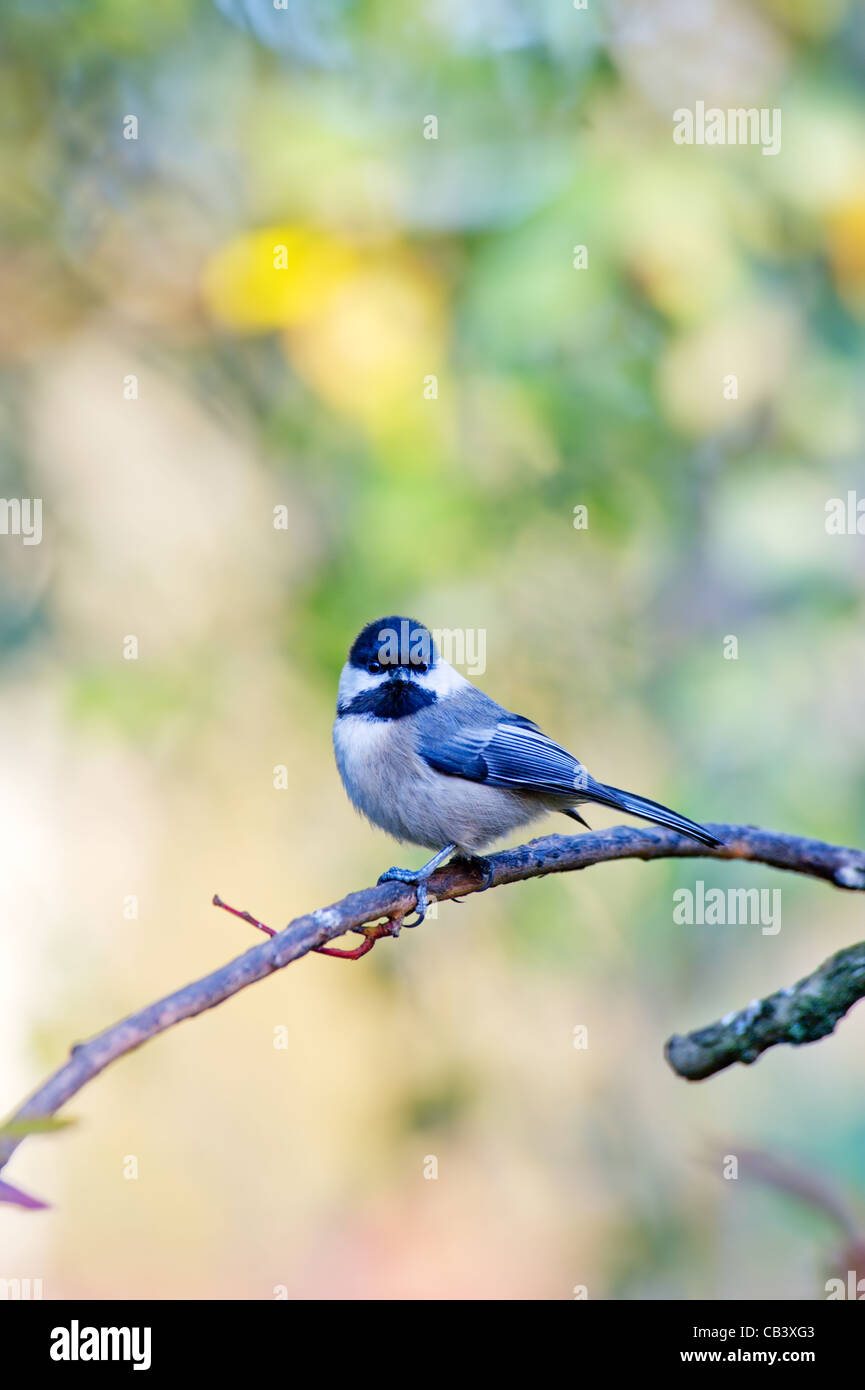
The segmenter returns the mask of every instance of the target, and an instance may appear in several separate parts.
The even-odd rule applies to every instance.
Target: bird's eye
[[[381,673],[383,669],[382,665],[376,661],[369,661],[367,664],[367,671],[373,675]]]
[[[425,673],[428,669],[428,665],[421,662],[413,663],[413,669],[417,672],[421,674]]]

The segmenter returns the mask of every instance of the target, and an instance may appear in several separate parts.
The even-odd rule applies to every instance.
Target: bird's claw
[[[429,899],[427,890],[426,877],[414,871],[391,867],[378,878],[378,884],[393,881],[403,882],[416,887],[417,895],[415,910],[416,915],[413,921],[402,920],[396,923],[392,935],[397,936],[401,927],[412,928],[419,926],[424,921],[429,905]]]
[[[489,858],[482,856],[468,855],[460,857],[460,861],[469,869],[480,873],[482,877],[480,887],[475,891],[483,892],[492,885],[494,874],[494,866]]]
[[[417,884],[417,897],[415,911],[416,915],[414,920],[410,921],[403,921],[402,926],[409,928],[413,928],[422,924],[425,918],[429,905],[429,899],[427,889],[426,882],[422,881]]]
[[[494,874],[494,867],[490,859],[482,856],[476,856],[473,861],[480,869],[483,876],[480,889],[477,891],[485,891],[492,886]]]
[[[385,882],[394,881],[415,882],[415,877],[413,871],[403,869],[393,866],[381,874],[378,879],[376,884],[380,885]]]

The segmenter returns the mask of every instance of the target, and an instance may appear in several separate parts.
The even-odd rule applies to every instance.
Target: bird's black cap
[[[349,663],[356,667],[365,668],[369,662],[377,662],[385,667],[422,665],[431,667],[437,659],[437,651],[429,630],[417,620],[399,616],[387,616],[374,621],[365,626],[354,641],[349,654]]]

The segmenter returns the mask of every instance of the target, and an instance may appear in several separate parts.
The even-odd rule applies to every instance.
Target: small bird
[[[574,807],[592,801],[670,828],[712,847],[723,843],[710,831],[665,806],[596,781],[573,755],[547,737],[533,721],[507,711],[442,660],[428,629],[417,621],[393,615],[367,624],[355,639],[340,677],[333,735],[337,765],[348,796],[359,812],[397,839],[436,850],[434,856],[418,870],[390,868],[377,881],[395,880],[417,885],[416,927],[428,908],[427,879],[452,853],[462,860],[478,861],[488,887],[491,869],[479,852],[492,842],[548,812],[558,811],[589,827]]]

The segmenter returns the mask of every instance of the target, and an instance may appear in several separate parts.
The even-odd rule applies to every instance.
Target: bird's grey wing
[[[575,803],[591,801],[635,815],[656,824],[663,825],[713,847],[723,843],[712,832],[667,807],[643,797],[595,781],[576,758],[547,737],[534,723],[519,716],[498,713],[497,718],[474,725],[454,722],[445,728],[421,727],[417,750],[430,766],[442,773],[513,791],[533,792],[555,798],[554,809],[567,810]],[[481,708],[473,701],[472,710]]]
[[[519,716],[508,715],[492,726],[451,733],[443,742],[422,736],[417,749],[429,766],[442,773],[506,789],[544,792],[558,796],[569,796],[592,782],[579,760],[551,740],[532,722]]]

